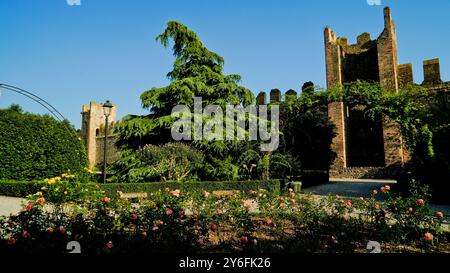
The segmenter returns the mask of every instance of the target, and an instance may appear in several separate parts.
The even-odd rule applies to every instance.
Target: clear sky
[[[336,31],[338,36],[346,36],[353,44],[358,34],[367,31],[376,39],[383,29],[383,7],[387,5],[391,7],[397,29],[400,63],[412,63],[414,67],[414,78],[417,83],[423,81],[422,60],[438,57],[441,59],[441,72],[443,80],[450,80],[450,0],[381,0],[381,6],[369,6],[366,0],[312,0],[308,1],[290,0],[183,0],[160,1],[140,0],[81,0],[81,6],[69,6],[65,0],[0,0],[0,82],[18,86],[31,91],[47,100],[53,105],[79,129],[81,122],[81,106],[92,100],[102,102],[108,99],[117,104],[119,117],[129,114],[142,114],[139,97],[142,92],[155,86],[160,87],[167,85],[168,81],[165,76],[172,66],[173,58],[170,49],[164,49],[154,38],[163,31],[169,19],[180,21],[196,32],[207,47],[225,58],[225,73],[240,74],[243,78],[242,84],[256,93],[274,88],[299,90],[304,81],[311,81],[320,86],[325,86],[325,67],[323,41],[323,28],[328,25]],[[0,98],[0,109],[15,103],[20,103],[27,112],[45,113],[44,109],[35,103],[4,90]]]

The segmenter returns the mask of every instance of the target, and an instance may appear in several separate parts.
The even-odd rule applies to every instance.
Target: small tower
[[[87,148],[87,152],[89,163],[89,169],[93,169],[97,166],[98,162],[99,155],[98,154],[98,143],[97,139],[104,136],[104,132],[103,132],[105,124],[105,117],[102,104],[99,104],[93,101],[91,101],[89,105],[83,105],[81,114],[82,116],[82,121],[81,136],[84,141]],[[115,104],[112,109],[109,118],[109,125],[116,123],[117,106]]]

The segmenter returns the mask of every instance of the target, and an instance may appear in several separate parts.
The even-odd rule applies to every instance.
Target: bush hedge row
[[[47,115],[38,115],[22,112],[21,108],[17,105],[6,109],[0,109],[0,179],[14,179],[28,181],[39,180],[50,177],[53,177],[62,173],[69,172],[75,173],[84,169],[87,164],[86,150],[82,141],[77,138],[74,127],[67,121],[59,121]]]
[[[281,184],[280,180],[260,180],[258,181],[216,181],[210,182],[206,181],[202,182],[162,182],[140,183],[126,183],[104,184],[99,184],[108,196],[115,196],[118,190],[125,193],[145,192],[148,193],[153,192],[167,188],[184,190],[195,189],[200,189],[208,191],[227,190],[239,190],[243,191],[264,189],[272,193],[277,194],[280,192]],[[37,193],[45,184],[45,182],[36,181],[34,182],[29,182],[8,180],[0,181],[0,195],[16,197],[26,197],[27,195]]]

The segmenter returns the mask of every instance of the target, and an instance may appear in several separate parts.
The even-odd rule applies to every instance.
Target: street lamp
[[[105,117],[105,127],[104,146],[104,150],[103,169],[103,183],[106,183],[106,177],[107,159],[107,148],[108,122],[109,124],[108,120],[111,113],[112,107],[113,109],[113,105],[108,99],[103,105],[103,110]]]

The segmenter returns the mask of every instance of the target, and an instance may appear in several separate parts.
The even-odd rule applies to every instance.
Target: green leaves
[[[83,170],[87,163],[85,148],[81,140],[77,139],[74,128],[66,121],[60,122],[48,116],[41,116],[21,112],[19,107],[15,106],[9,109],[0,110],[0,179],[10,179],[27,180],[42,179],[55,176],[68,171],[75,172]]]
[[[148,145],[138,151],[128,150],[123,150],[120,158],[113,167],[117,173],[115,179],[119,179],[120,182],[135,182],[168,181],[176,181],[180,182],[196,178],[198,169],[201,168],[204,157],[202,153],[191,147],[182,143],[171,143],[159,146],[153,145]]]
[[[165,31],[156,38],[166,48],[173,42],[172,51],[175,59],[172,71],[167,75],[171,82],[167,87],[154,87],[142,93],[141,98],[143,108],[149,110],[151,114],[146,116],[130,116],[120,122],[116,128],[120,138],[119,142],[129,148],[136,149],[150,143],[155,144],[171,142],[170,129],[174,122],[170,116],[173,108],[178,105],[184,105],[193,108],[193,97],[201,97],[204,105],[218,105],[223,106],[228,103],[236,105],[250,105],[253,101],[253,92],[237,84],[242,78],[238,75],[223,75],[223,69],[224,59],[217,54],[208,50],[202,43],[195,32],[178,22],[170,21]],[[225,142],[219,143],[210,142],[210,147],[214,150],[222,151]],[[202,146],[209,143],[201,143]]]

